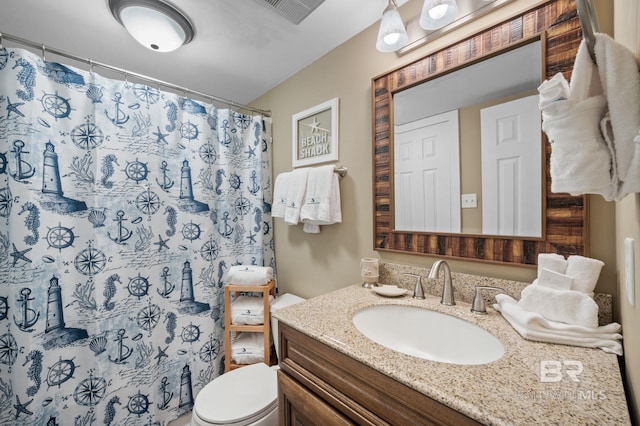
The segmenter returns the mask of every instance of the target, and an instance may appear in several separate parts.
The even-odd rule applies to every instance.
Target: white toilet
[[[216,378],[202,389],[196,398],[192,412],[191,425],[196,426],[229,425],[238,426],[276,426],[278,422],[277,395],[277,366],[270,367],[261,362],[233,370]],[[304,300],[297,296],[287,293],[275,299],[271,305],[271,313]],[[277,342],[278,330],[278,321],[271,317],[271,326],[274,342]],[[279,358],[279,349],[276,343],[276,352]]]

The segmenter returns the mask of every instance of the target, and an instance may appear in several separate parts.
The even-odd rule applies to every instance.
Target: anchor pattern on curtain
[[[253,264],[275,267],[271,223],[270,121],[264,117],[245,115],[138,83],[110,79],[46,60],[26,50],[0,48],[0,424],[43,425],[163,425],[191,410],[198,390],[223,372],[223,283],[226,270],[233,264]]]

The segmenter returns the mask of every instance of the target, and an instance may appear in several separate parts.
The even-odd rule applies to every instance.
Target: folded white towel
[[[283,218],[285,213],[286,205],[287,194],[289,185],[290,172],[285,172],[280,174],[276,177],[273,196],[272,211],[272,217]]]
[[[551,343],[593,348],[599,348],[608,353],[614,353],[620,356],[624,353],[621,344],[622,335],[620,333],[621,325],[614,323],[595,328],[588,328],[546,320],[543,316],[536,312],[531,312],[523,310],[514,299],[505,294],[498,294],[496,298],[497,303],[493,305],[522,337],[528,340]]]
[[[567,275],[562,274],[543,268],[537,279],[532,283],[544,287],[552,288],[559,290],[570,290],[573,282],[573,278]]]
[[[604,263],[600,260],[576,255],[568,257],[567,269],[564,274],[574,278],[571,290],[581,291],[585,293],[592,293],[594,290]]]
[[[569,85],[562,73],[558,73],[550,79],[545,81],[538,87],[539,95],[539,109],[543,111],[557,101],[563,101],[569,99]]]
[[[320,232],[316,228],[306,225],[328,225],[341,222],[342,218],[341,213],[341,207],[339,181],[339,177],[334,171],[334,165],[328,165],[309,169],[304,202],[301,208],[300,215],[300,220],[305,223],[304,231],[311,232]]]
[[[547,269],[559,273],[564,274],[566,270],[567,265],[567,261],[562,255],[555,253],[540,253],[538,256],[538,271],[537,276],[540,277],[542,269]]]
[[[263,333],[251,332],[241,333],[232,343],[231,348],[232,359],[239,364],[252,364],[258,362],[262,362],[264,359],[264,348]]]
[[[300,216],[300,210],[302,206],[306,189],[308,173],[308,168],[299,168],[292,171],[289,181],[286,199],[286,207],[284,217],[284,221],[289,224],[295,225],[299,222]]]
[[[256,297],[241,295],[234,300],[231,304],[231,321],[233,324],[256,325],[264,324],[264,301],[262,297]],[[269,296],[269,302],[273,301],[273,296]]]
[[[600,131],[600,123],[606,107],[606,100],[601,96],[594,96],[572,106],[568,111],[552,116],[543,112],[543,121],[542,128],[547,135],[552,146],[550,165],[552,181],[551,186],[552,192],[557,193],[584,194],[589,193],[602,195],[606,200],[611,200],[613,192],[611,180],[611,156]]]
[[[604,95],[607,99],[611,122],[618,176],[622,182],[622,186],[615,199],[620,200],[630,192],[640,192],[640,174],[629,175],[630,167],[634,165],[633,172],[637,173],[639,169],[636,164],[640,161],[640,149],[633,141],[640,128],[640,74],[638,58],[628,49],[605,34],[596,34],[595,53],[601,85]]]
[[[273,269],[270,267],[266,267],[251,265],[235,265],[230,267],[227,273],[226,284],[252,285],[256,285],[256,286],[268,284],[273,278]]]
[[[598,307],[594,300],[582,292],[569,290],[560,290],[533,284],[528,286],[522,291],[520,300],[517,304],[524,310],[538,313],[548,320],[583,326],[587,328],[594,328],[598,326]]]

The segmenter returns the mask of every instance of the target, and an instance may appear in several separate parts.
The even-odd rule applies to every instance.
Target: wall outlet
[[[462,194],[461,197],[461,208],[465,209],[466,208],[477,208],[477,194]]]

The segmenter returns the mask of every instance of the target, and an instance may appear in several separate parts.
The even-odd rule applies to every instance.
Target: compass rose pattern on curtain
[[[223,283],[226,270],[234,264],[253,264],[275,267],[271,223],[270,121],[264,117],[245,115],[144,85],[111,79],[43,59],[23,49],[0,49],[0,424],[43,425],[163,425],[191,410],[197,391],[223,372]]]

